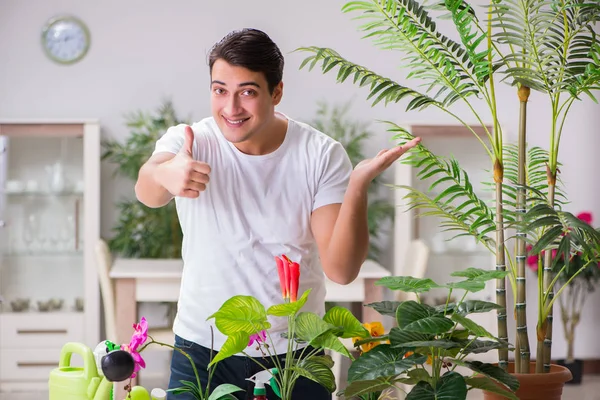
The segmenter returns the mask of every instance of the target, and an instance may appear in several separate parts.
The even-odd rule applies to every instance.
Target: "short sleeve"
[[[178,153],[182,146],[184,142],[184,138],[185,124],[180,124],[175,126],[169,127],[165,133],[157,140],[153,154],[164,152],[174,153],[174,154]]]
[[[340,203],[343,201],[353,167],[346,151],[342,145],[338,142],[333,142],[323,155],[320,164],[319,178],[313,205],[313,211],[320,207],[331,204]]]

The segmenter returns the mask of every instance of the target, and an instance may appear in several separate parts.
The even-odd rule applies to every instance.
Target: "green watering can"
[[[113,383],[109,381],[103,376],[99,375],[94,355],[91,349],[83,344],[74,342],[70,342],[65,344],[61,350],[60,359],[58,368],[51,371],[49,378],[49,400],[110,400]],[[83,360],[83,367],[77,367],[71,366],[71,358],[74,353],[81,356]]]

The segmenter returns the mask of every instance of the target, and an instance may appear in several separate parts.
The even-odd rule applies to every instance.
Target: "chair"
[[[99,277],[101,295],[103,304],[105,323],[105,331],[104,333],[105,339],[113,341],[117,343],[116,311],[114,286],[109,274],[110,269],[112,265],[112,259],[109,248],[104,240],[100,239],[95,247],[97,262],[97,269]],[[171,328],[159,328],[155,329],[149,328],[148,334],[156,341],[170,344],[174,343],[174,334]],[[171,351],[171,349],[163,346],[152,346],[152,350],[163,350]]]

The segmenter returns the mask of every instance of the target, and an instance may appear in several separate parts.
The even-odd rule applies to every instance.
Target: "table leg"
[[[117,340],[119,344],[129,344],[133,332],[133,324],[137,322],[137,311],[136,292],[135,279],[115,279],[115,304]],[[115,383],[115,400],[121,400],[126,398],[126,392],[124,388],[128,381]],[[132,387],[137,384],[137,380],[135,377],[131,382]]]
[[[368,304],[381,301],[383,300],[383,286],[376,286],[375,283],[380,279],[365,279],[364,281],[365,289],[365,296],[362,313],[362,322],[370,322],[381,321],[382,317],[377,311],[370,307],[365,307],[364,304]]]

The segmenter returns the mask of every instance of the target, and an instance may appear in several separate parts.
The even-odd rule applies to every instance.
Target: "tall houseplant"
[[[366,158],[364,154],[364,145],[373,135],[366,123],[357,120],[348,115],[351,103],[331,106],[324,102],[318,103],[317,115],[312,122],[313,126],[341,143],[347,152],[353,167]],[[378,242],[388,232],[384,231],[385,223],[393,220],[395,209],[392,203],[377,193],[385,182],[379,175],[373,181],[369,188],[369,202],[367,210],[368,226],[371,239],[369,249],[368,258],[380,263],[381,248]]]
[[[358,85],[368,87],[373,104],[409,100],[407,110],[438,109],[450,115],[472,132],[490,157],[495,185],[495,208],[490,208],[475,194],[466,174],[455,160],[443,161],[420,146],[413,153],[421,176],[434,177],[436,185],[445,183],[448,187],[438,196],[409,189],[408,199],[411,206],[425,208],[444,218],[449,227],[474,236],[495,254],[497,270],[510,272],[508,277],[513,289],[517,324],[515,372],[528,373],[530,367],[529,330],[527,326],[525,263],[527,241],[533,242],[533,252],[539,254],[543,249],[557,248],[568,260],[573,249],[581,250],[588,265],[596,255],[600,239],[598,232],[578,222],[576,216],[562,210],[555,200],[559,146],[566,118],[573,102],[585,94],[596,100],[591,92],[600,88],[600,46],[593,26],[600,18],[600,3],[580,0],[491,0],[482,19],[476,14],[473,7],[464,0],[442,0],[430,9],[417,0],[366,0],[348,2],[342,9],[346,12],[358,12],[365,23],[360,27],[377,46],[403,53],[402,65],[410,69],[409,78],[418,78],[427,89],[422,93],[348,60],[331,48],[309,47],[298,49],[311,53],[300,67],[321,65],[323,73],[337,69],[337,81],[342,82],[350,78]],[[532,88],[549,99],[550,134],[544,182],[536,182],[537,191],[527,179],[526,127],[527,105]],[[550,368],[553,305],[556,298],[554,291],[556,276],[552,270],[552,261],[547,250],[538,285],[538,320],[534,336],[537,340],[536,372],[548,372]],[[495,86],[503,79],[516,86],[519,103],[519,135],[516,154],[517,161],[513,185],[505,183],[505,149]],[[500,339],[508,339],[506,302],[505,279],[497,279],[498,335]],[[439,9],[453,21],[459,41],[452,40],[443,34],[434,21],[434,13]],[[465,105],[471,116],[484,128],[487,144],[452,106],[459,102]],[[402,143],[412,136],[404,128],[390,122],[390,128]],[[508,351],[500,350],[498,364],[503,368],[508,368]],[[485,114],[474,107],[476,98],[488,107]],[[514,238],[507,235],[508,223],[518,231]],[[513,257],[507,243],[515,246]],[[493,129],[486,128],[486,121],[491,121]],[[458,206],[451,205],[458,200],[462,202]]]
[[[123,257],[140,258],[179,258],[181,254],[182,234],[177,216],[174,201],[162,208],[148,208],[135,199],[126,199],[118,201],[117,206],[120,212],[119,218],[113,229],[114,235],[108,243],[111,250]],[[154,149],[156,142],[168,127],[186,122],[178,117],[171,101],[164,101],[155,112],[149,112],[139,111],[126,115],[126,125],[131,130],[131,134],[124,143],[114,139],[102,141],[103,150],[102,159],[117,165],[115,173],[135,182],[140,168]]]

